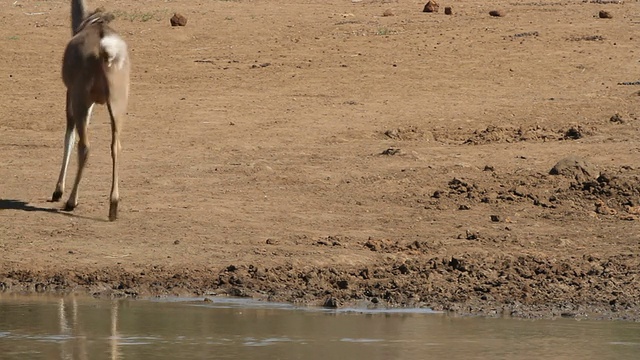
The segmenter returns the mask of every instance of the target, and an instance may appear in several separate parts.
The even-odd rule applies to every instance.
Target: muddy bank
[[[355,268],[335,267],[297,267],[286,265],[269,268],[254,264],[233,264],[221,269],[209,269],[199,268],[177,269],[154,267],[128,271],[121,268],[111,268],[89,271],[79,269],[61,272],[35,271],[4,271],[0,289],[5,292],[57,293],[78,292],[100,297],[137,297],[178,295],[209,296],[217,295],[251,297],[272,301],[338,307],[357,304],[361,305],[401,307],[412,306],[426,306],[436,310],[452,311],[463,315],[508,316],[527,318],[574,317],[580,318],[640,320],[640,289],[637,285],[640,257],[635,253],[604,258],[593,256],[560,256],[552,258],[526,255],[514,256],[483,257],[479,254],[469,253],[450,258],[430,257],[428,247],[417,242],[407,243],[370,240],[365,245],[375,251],[399,251],[410,255],[411,259],[403,262],[382,262],[371,266]]]

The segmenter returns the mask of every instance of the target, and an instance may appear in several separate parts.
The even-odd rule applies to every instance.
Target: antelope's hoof
[[[60,191],[56,190],[53,194],[52,197],[51,202],[55,202],[59,201],[62,197],[63,194],[62,191]]]
[[[118,203],[112,203],[110,204],[109,215],[109,221],[115,221],[117,218],[118,207]]]
[[[66,211],[70,212],[74,210],[77,205],[73,204],[69,202],[67,202],[63,210]]]

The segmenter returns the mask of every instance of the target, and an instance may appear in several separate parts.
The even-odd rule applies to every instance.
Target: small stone
[[[598,14],[599,18],[604,19],[611,19],[613,17],[611,13],[607,11],[603,10],[600,10]]]
[[[498,215],[490,215],[490,218],[492,222],[499,222],[501,221],[501,217]]]
[[[452,15],[452,7],[445,7],[444,9],[444,13],[447,15]]]
[[[439,4],[434,0],[430,0],[424,7],[423,12],[431,13],[433,12],[434,13],[439,11]]]
[[[394,12],[390,9],[388,9],[383,12],[383,17],[386,17],[395,16]]]
[[[176,240],[172,243],[175,245],[176,245],[180,244],[180,240]]]
[[[505,16],[505,12],[502,10],[493,10],[489,12],[489,15],[495,17],[503,17]]]
[[[174,13],[170,20],[171,26],[186,26],[187,22],[187,18],[184,16],[178,13]]]

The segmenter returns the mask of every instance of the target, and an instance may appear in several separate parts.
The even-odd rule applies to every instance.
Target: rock
[[[444,9],[444,13],[447,15],[452,15],[452,7],[445,7]]]
[[[383,12],[383,17],[395,16],[393,15],[395,15],[391,9],[388,9]]]
[[[569,156],[557,162],[549,172],[550,175],[561,175],[567,177],[572,177],[581,182],[598,178],[600,174],[595,165],[582,158],[575,156]]]
[[[178,13],[174,13],[170,20],[171,26],[186,26],[187,22],[187,18],[184,16]]]
[[[498,215],[490,215],[490,218],[492,222],[500,222],[502,220],[500,216]]]
[[[495,17],[504,17],[506,15],[504,11],[502,10],[493,10],[489,12],[489,15]]]
[[[603,10],[600,10],[598,14],[599,18],[604,19],[611,19],[613,17],[612,14],[607,11]]]
[[[430,0],[424,7],[423,12],[431,13],[434,12],[434,13],[439,11],[439,4],[434,0]]]

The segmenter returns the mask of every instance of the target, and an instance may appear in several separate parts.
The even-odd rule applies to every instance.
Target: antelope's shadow
[[[37,206],[31,205],[28,203],[20,200],[10,199],[0,199],[0,210],[18,210],[30,212],[35,211],[55,213],[61,213],[59,209],[51,208],[45,208]]]
[[[52,213],[70,217],[93,220],[96,221],[106,221],[108,220],[96,218],[78,215],[69,212],[65,212],[61,209],[53,208],[48,208],[32,205],[27,202],[21,200],[9,199],[0,199],[0,211],[5,210],[14,210],[30,212],[41,212]]]

